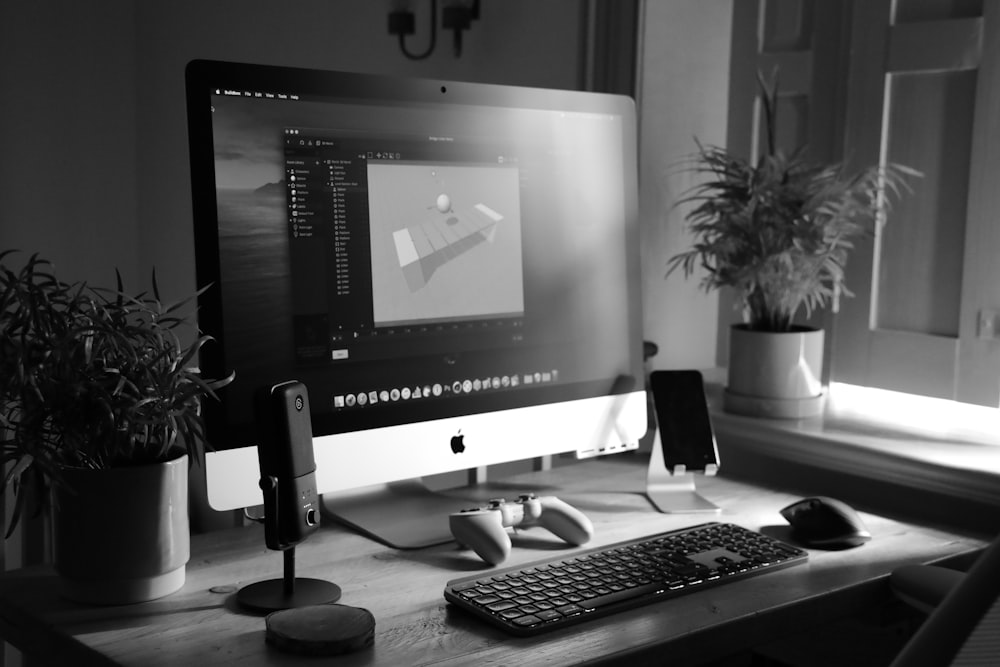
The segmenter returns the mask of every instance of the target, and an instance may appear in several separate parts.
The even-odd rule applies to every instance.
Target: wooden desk
[[[328,523],[297,551],[298,575],[333,580],[344,589],[342,603],[370,609],[377,621],[374,649],[330,661],[338,665],[580,664],[585,662],[618,661],[684,664],[725,656],[869,606],[890,595],[883,577],[901,564],[935,561],[976,551],[985,540],[862,514],[875,538],[859,549],[836,552],[811,551],[809,563],[528,639],[515,639],[450,609],[441,595],[445,581],[485,569],[475,555],[452,544],[415,551],[396,551]],[[156,602],[98,609],[61,600],[50,568],[31,568],[7,574],[0,582],[0,633],[8,642],[50,664],[195,665],[240,665],[317,664],[317,660],[278,653],[264,644],[264,620],[236,608],[231,592],[242,585],[281,574],[282,556],[264,548],[262,528],[251,526],[194,537],[186,584],[180,591]],[[588,514],[597,528],[593,546],[702,522],[710,515],[666,515],[655,512],[644,494],[646,456],[624,455],[524,475],[474,490],[478,497],[511,496],[526,490],[560,497]],[[699,491],[724,508],[720,520],[780,533],[784,523],[777,511],[798,497],[721,477],[698,479]],[[542,528],[521,531],[507,565],[573,552]]]

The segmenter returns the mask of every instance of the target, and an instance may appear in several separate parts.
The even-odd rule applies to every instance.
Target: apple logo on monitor
[[[453,453],[457,454],[461,453],[465,451],[464,436],[460,429],[457,434],[451,437],[450,442],[451,449]]]

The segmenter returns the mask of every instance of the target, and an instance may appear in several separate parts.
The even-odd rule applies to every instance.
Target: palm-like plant
[[[685,218],[696,240],[691,248],[669,259],[667,276],[679,268],[689,277],[699,265],[705,272],[701,285],[707,290],[731,286],[741,296],[747,328],[760,331],[789,331],[799,310],[804,307],[807,314],[832,302],[835,312],[840,296],[852,296],[845,284],[845,267],[856,240],[874,233],[885,217],[892,196],[899,196],[907,177],[920,175],[913,168],[892,164],[848,174],[842,165],[813,165],[806,160],[802,148],[787,156],[775,143],[777,87],[759,78],[768,149],[754,164],[721,148],[697,143],[698,151],[684,166],[704,179],[676,203],[695,205]]]
[[[8,532],[16,525],[23,505],[22,482],[30,475],[43,487],[46,481],[60,482],[60,470],[66,467],[107,468],[166,460],[176,446],[184,447],[193,463],[199,459],[199,448],[205,440],[199,401],[232,381],[233,375],[215,380],[203,378],[191,363],[209,338],[202,335],[186,347],[180,341],[180,331],[188,322],[181,312],[189,300],[165,305],[160,301],[154,273],[152,294],[125,295],[119,274],[115,290],[63,283],[54,276],[47,262],[35,255],[17,273],[2,265],[11,251],[0,253],[0,456],[9,470],[0,487],[13,486],[16,506]]]

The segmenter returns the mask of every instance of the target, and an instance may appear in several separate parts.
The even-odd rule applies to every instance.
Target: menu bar
[[[299,95],[285,92],[257,91],[219,88],[215,88],[215,95],[234,97],[280,100],[289,100],[296,101],[301,99]]]

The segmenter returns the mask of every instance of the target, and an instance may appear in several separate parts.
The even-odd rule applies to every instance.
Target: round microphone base
[[[285,579],[274,579],[258,582],[244,587],[237,592],[237,601],[245,608],[260,612],[268,612],[336,602],[341,598],[341,588],[332,582],[309,578],[295,578],[291,587]]]

